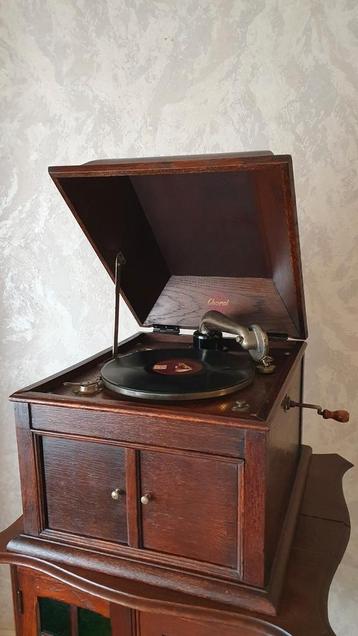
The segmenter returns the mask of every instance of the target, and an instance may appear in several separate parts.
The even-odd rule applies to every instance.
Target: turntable
[[[10,543],[9,549],[63,564],[70,554],[72,564],[174,590],[183,590],[195,597],[271,614],[276,611],[311,451],[302,445],[302,406],[314,407],[322,417],[347,422],[349,414],[303,403],[302,382],[307,330],[291,157],[268,153],[102,161],[82,165],[50,168],[50,175],[116,286],[113,347],[14,395],[24,512],[24,533]],[[137,335],[120,342],[119,298],[126,302],[140,326]]]
[[[254,377],[253,365],[247,357],[229,352],[229,346],[224,344],[223,330],[235,334],[237,342],[250,354],[252,360],[256,361],[258,370],[263,373],[273,373],[272,359],[268,354],[268,335],[257,325],[252,325],[248,328],[244,327],[217,311],[208,311],[203,317],[198,328],[193,335],[193,347],[186,349],[165,349],[157,348],[118,355],[118,324],[120,293],[120,270],[125,263],[125,259],[121,253],[116,258],[115,269],[116,273],[113,358],[101,368],[101,379],[93,383],[82,384],[67,383],[67,386],[73,386],[75,394],[82,391],[91,392],[91,385],[95,393],[103,386],[111,391],[126,396],[151,400],[176,401],[205,399],[224,396],[233,393],[250,384]]]

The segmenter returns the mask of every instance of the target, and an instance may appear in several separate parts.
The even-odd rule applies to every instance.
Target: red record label
[[[203,366],[201,362],[195,360],[183,358],[176,358],[174,359],[164,360],[156,362],[152,367],[152,371],[163,375],[178,376],[182,376],[191,375],[197,373],[202,370]]]

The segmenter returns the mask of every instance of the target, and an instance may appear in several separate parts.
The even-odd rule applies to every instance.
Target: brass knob
[[[140,500],[143,505],[147,505],[150,501],[152,498],[152,494],[150,493],[145,493],[145,494],[141,496],[141,500]]]
[[[118,487],[111,492],[111,498],[116,501],[119,500],[120,495],[124,494],[124,491]]]

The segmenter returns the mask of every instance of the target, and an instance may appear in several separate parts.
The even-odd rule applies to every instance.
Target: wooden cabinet
[[[38,444],[42,466],[42,490],[44,530],[91,538],[118,544],[128,545],[128,537],[133,535],[133,523],[138,525],[138,545],[129,542],[130,547],[186,558],[198,562],[196,568],[200,570],[200,562],[222,566],[229,569],[236,578],[241,566],[242,497],[243,487],[243,461],[230,458],[204,455],[197,453],[167,452],[141,449],[130,456],[134,459],[133,474],[136,484],[131,484],[129,450],[116,445],[91,441],[43,435]],[[133,510],[135,518],[128,513]]]
[[[180,612],[165,613],[141,611],[137,617],[138,633],[142,636],[324,636],[335,636],[328,619],[327,607],[328,591],[337,566],[343,555],[350,536],[349,517],[342,490],[342,479],[345,472],[351,468],[351,464],[336,454],[313,455],[306,483],[303,501],[298,517],[298,523],[287,569],[282,597],[278,612],[273,616],[264,616],[257,613],[236,611],[227,613],[223,604],[219,611],[216,603],[211,615],[198,612],[198,605],[193,606],[191,617]]]
[[[22,518],[0,534],[0,563],[11,563],[16,626],[16,636],[129,636],[283,636],[314,636],[333,633],[327,618],[327,596],[332,577],[342,557],[350,535],[349,518],[342,490],[342,476],[352,465],[336,455],[313,456],[286,575],[283,593],[278,613],[270,616],[257,612],[248,612],[203,597],[200,601],[184,589],[174,592],[161,585],[153,585],[143,580],[134,580],[121,576],[120,572],[113,576],[78,565],[73,561],[71,551],[66,564],[61,564],[49,554],[40,561],[36,556],[17,551],[9,551],[8,546],[21,535],[23,529]]]
[[[145,406],[142,414],[137,403],[115,401],[103,392],[98,398],[70,397],[64,384],[69,377],[62,374],[36,390],[17,395],[16,416],[24,516],[24,533],[20,541],[22,551],[66,563],[68,552],[80,567],[98,568],[110,575],[123,573],[137,580],[146,580],[174,591],[186,590],[196,596],[268,613],[274,611],[292,537],[307,466],[307,455],[300,450],[300,410],[285,411],[281,404],[287,392],[295,400],[300,398],[303,344],[292,343],[289,351],[279,347],[275,353],[276,375],[263,376],[241,394],[251,410],[240,414],[232,397],[200,407],[202,412],[183,403],[182,410]],[[75,373],[95,371],[98,359],[83,365]],[[140,336],[140,344],[150,346],[152,336]],[[135,338],[129,347],[140,346]]]
[[[12,579],[15,608],[16,636],[219,636],[280,636],[283,632],[269,621],[247,619],[239,614],[234,621],[228,623],[223,621],[186,618],[176,614],[158,613],[146,611],[140,611],[105,600],[99,596],[87,593],[44,574],[21,567],[12,567]]]
[[[140,483],[142,498],[146,505],[141,505],[142,535],[143,548],[180,556],[237,569],[240,565],[241,507],[241,497],[243,482],[243,462],[221,458],[147,451],[140,451]]]

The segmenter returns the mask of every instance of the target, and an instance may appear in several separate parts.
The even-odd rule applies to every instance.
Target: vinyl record
[[[246,386],[252,382],[254,375],[254,366],[248,355],[244,353],[237,355],[219,351],[184,349],[154,349],[130,353],[113,359],[104,365],[101,372],[103,382],[106,388],[118,393],[132,397],[159,400],[187,400],[219,397],[236,391]]]

